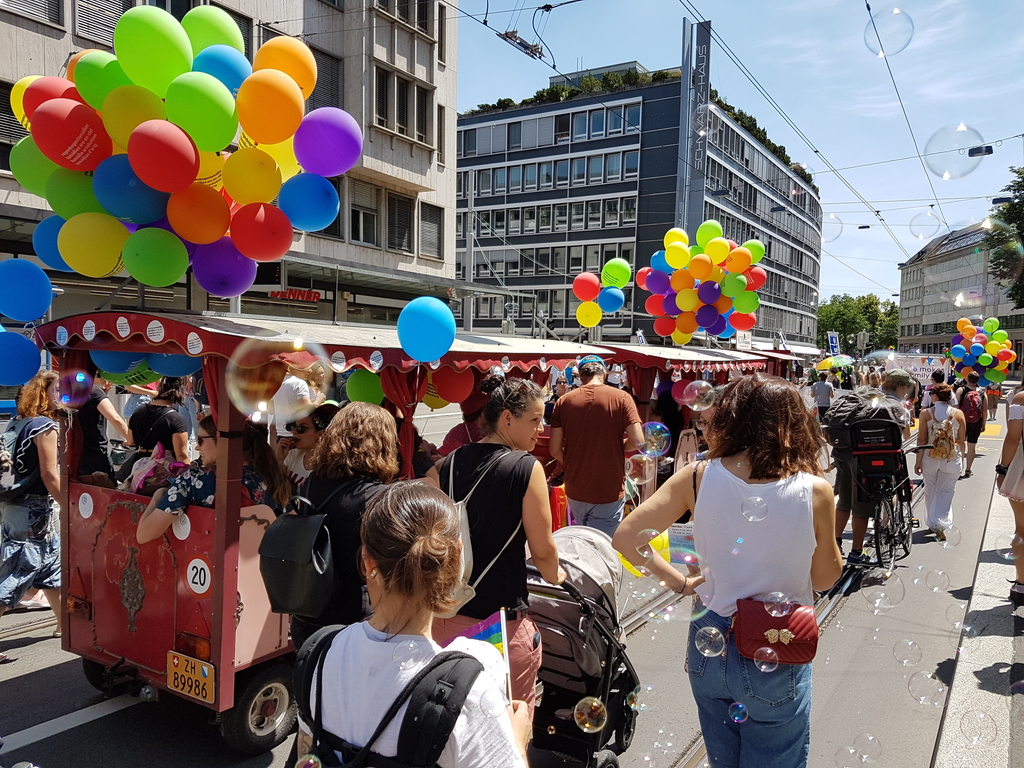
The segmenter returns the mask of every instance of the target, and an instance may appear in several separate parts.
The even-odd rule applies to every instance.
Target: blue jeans
[[[47,495],[24,495],[16,501],[0,503],[0,596],[0,607],[7,609],[16,606],[30,589],[58,589],[61,585],[60,556],[60,541],[53,499]]]
[[[703,627],[715,627],[724,635],[728,634],[731,618],[708,611],[706,615],[691,622],[686,664],[692,692],[697,705],[700,724],[712,768],[806,768],[809,753],[811,693],[811,665],[780,665],[772,672],[760,672],[752,660],[740,656],[730,634],[724,655],[706,658],[695,646],[696,633]],[[736,723],[728,710],[735,702],[744,705],[747,719]]]
[[[625,499],[601,504],[576,501],[570,498],[568,501],[569,507],[576,524],[588,526],[602,531],[612,537],[623,517]]]

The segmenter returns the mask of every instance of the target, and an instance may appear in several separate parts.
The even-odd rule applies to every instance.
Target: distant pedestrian
[[[967,423],[966,437],[967,445],[966,468],[961,478],[970,478],[972,474],[972,466],[975,459],[978,440],[986,425],[986,411],[983,390],[979,387],[980,375],[973,371],[967,375],[966,383],[956,390],[956,394]]]
[[[986,402],[987,408],[987,420],[994,421],[997,419],[998,404],[1002,396],[1001,385],[993,382],[988,384],[985,389]]]
[[[915,473],[924,477],[924,485],[927,521],[928,527],[940,542],[946,539],[945,531],[953,525],[952,512],[953,498],[957,480],[961,474],[966,446],[967,425],[962,412],[950,405],[951,387],[942,383],[932,385],[931,393],[935,405],[921,410],[918,430],[918,446],[932,444],[933,448],[917,453]]]
[[[1000,463],[995,466],[997,487],[1000,494],[1007,498],[1014,513],[1015,531],[1011,546],[1016,573],[1010,592],[1011,602],[1016,606],[1024,605],[1024,442],[1024,392],[1019,388],[1009,405],[1006,434],[1003,442]]]
[[[946,383],[946,378],[944,373],[940,368],[932,371],[931,378],[932,383],[926,386],[924,392],[922,400],[922,408],[928,408],[934,405],[930,393],[935,384],[939,384]],[[956,395],[951,390],[949,404],[954,407],[958,407],[959,404]]]
[[[812,384],[810,388],[814,397],[817,408],[819,422],[823,417],[831,405],[831,401],[835,396],[835,388],[827,380],[827,376],[823,371],[818,376],[818,381]]]

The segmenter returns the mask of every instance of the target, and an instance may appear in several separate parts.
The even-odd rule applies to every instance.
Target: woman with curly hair
[[[298,514],[326,514],[334,562],[334,586],[330,602],[319,617],[292,616],[291,633],[296,649],[319,627],[334,624],[352,624],[362,621],[370,610],[365,588],[357,568],[357,557],[360,547],[360,523],[366,507],[399,473],[396,423],[394,417],[380,406],[362,402],[353,402],[338,412],[324,431],[313,452],[311,473],[299,493],[310,505],[302,505]]]
[[[58,519],[55,499],[61,491],[58,463],[58,426],[54,418],[58,405],[58,374],[53,371],[41,371],[22,388],[17,400],[17,416],[7,428],[17,433],[12,459],[15,485],[0,501],[0,615],[17,605],[29,590],[42,590],[57,619],[53,637],[61,636],[59,605],[61,581]],[[0,664],[9,660],[0,652]]]

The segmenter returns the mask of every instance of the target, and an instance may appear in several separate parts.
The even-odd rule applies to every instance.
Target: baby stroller
[[[529,614],[538,626],[543,645],[543,660],[539,675],[543,690],[534,714],[534,748],[555,752],[579,762],[587,768],[595,765],[595,752],[607,748],[619,755],[629,747],[634,732],[637,713],[635,709],[639,679],[625,652],[617,604],[618,592],[623,582],[623,568],[608,536],[598,530],[581,526],[571,526],[554,531],[561,564],[568,577],[561,586],[549,585],[531,565],[528,569],[530,600]],[[587,733],[576,724],[574,713],[577,703],[585,697],[595,697],[603,704],[607,713],[606,724],[596,732]]]

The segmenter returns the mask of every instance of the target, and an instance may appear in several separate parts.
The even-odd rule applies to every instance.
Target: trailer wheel
[[[81,659],[84,674],[89,684],[97,690],[105,694],[109,692],[108,687],[105,683],[105,677],[106,669],[104,665],[93,660],[84,657]]]
[[[258,668],[253,674],[239,678],[240,687],[233,708],[224,712],[221,724],[221,734],[228,746],[241,753],[255,755],[267,752],[282,743],[295,727],[297,716],[297,705],[291,691],[292,667],[282,664],[272,664]]]
[[[631,744],[635,730],[637,714],[637,712],[627,705],[623,704],[623,709],[620,720],[616,729],[615,739],[609,748],[617,754],[622,754],[628,749]]]

